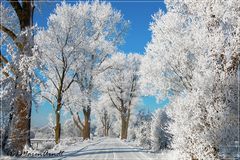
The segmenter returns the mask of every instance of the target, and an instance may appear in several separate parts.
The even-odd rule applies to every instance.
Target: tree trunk
[[[60,87],[60,90],[58,92],[57,104],[57,108],[55,112],[56,118],[55,134],[55,142],[57,145],[60,141],[61,129],[60,116],[60,112],[62,105],[62,93],[61,95],[62,90],[61,92],[62,87]]]
[[[127,139],[128,129],[128,122],[126,118],[124,117],[122,117],[122,121],[120,122],[122,122],[121,127],[121,139]]]
[[[87,107],[87,109],[84,108],[83,110],[84,116],[84,125],[83,134],[83,138],[84,140],[89,139],[90,139],[90,115],[91,111],[90,107]]]
[[[103,130],[103,136],[106,136],[106,129],[104,125]]]
[[[103,131],[105,137],[109,135],[108,134],[107,126],[104,126]]]
[[[109,128],[107,126],[106,131],[106,136],[109,136]]]
[[[31,101],[26,99],[28,99],[26,94],[23,93],[17,96],[16,99],[12,113],[10,115],[9,123],[10,127],[8,126],[5,131],[6,133],[4,137],[3,147],[3,151],[8,155],[12,153],[17,156],[17,154],[18,152],[23,150],[26,144],[27,146],[28,144],[29,139],[28,141],[29,135],[28,137],[29,131],[29,110],[31,107],[30,102]]]
[[[103,133],[105,137],[109,136],[109,133],[110,125],[108,121],[105,121],[105,124],[103,126]]]
[[[29,111],[27,112],[29,112],[28,117],[28,133],[27,142],[27,146],[28,146],[32,148],[31,141],[31,118],[32,108],[33,107],[29,107]],[[32,106],[32,101],[30,105],[31,106]]]
[[[9,141],[9,135],[11,134],[9,134],[12,121],[13,117],[13,107],[11,107],[11,110],[9,114],[9,119],[5,128],[4,133],[2,136],[3,136],[2,139],[2,146],[1,147],[3,150],[4,152],[6,150],[6,146],[8,139]]]
[[[18,152],[23,150],[26,145],[30,145],[30,133],[31,109],[32,105],[31,101],[32,93],[31,87],[29,81],[23,78],[23,74],[19,71],[16,76],[16,85],[15,89],[17,94],[16,93],[15,101],[13,105],[13,109],[9,119],[10,120],[8,128],[5,131],[6,133],[4,137],[3,149],[4,153],[8,155],[12,153],[17,156]],[[12,34],[8,30],[7,33],[13,40],[18,48],[20,54],[28,56],[32,56],[32,51],[31,51],[33,44],[33,38],[31,33],[32,32],[28,30],[33,26],[32,19],[33,21],[33,13],[34,9],[33,0],[29,1],[9,1],[11,5],[15,11],[20,24],[20,31],[23,32],[27,31],[27,33],[22,35],[19,42],[14,37],[19,38],[15,35],[10,35]]]
[[[130,111],[132,110],[128,109],[124,112],[122,113],[121,114],[122,123],[121,134],[121,139],[127,139],[128,133],[128,128],[130,117]]]
[[[24,147],[29,145],[30,139],[29,135],[30,131],[30,122],[29,111],[31,108],[31,90],[27,92],[27,87],[28,85],[20,78],[18,78],[22,76],[19,75],[16,79],[18,79],[16,81],[18,82],[18,80],[23,83],[17,83],[15,88],[16,92],[18,93],[13,104],[13,107],[11,111],[9,121],[7,126],[5,130],[5,133],[3,139],[3,144],[2,148],[4,153],[7,155],[13,155],[18,156],[19,151],[23,151]]]
[[[55,113],[56,115],[56,119],[55,134],[55,143],[58,144],[59,144],[60,140],[61,130],[60,115],[60,111],[57,110]]]

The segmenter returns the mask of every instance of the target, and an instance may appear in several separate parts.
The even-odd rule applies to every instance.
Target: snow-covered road
[[[173,154],[169,152],[171,154],[161,153],[152,153],[142,149],[139,147],[133,147],[134,143],[130,145],[130,143],[124,142],[117,138],[94,138],[94,140],[84,141],[85,142],[80,141],[74,144],[65,145],[61,145],[58,149],[53,149],[49,150],[49,153],[59,153],[59,151],[64,151],[64,153],[59,157],[31,157],[17,158],[5,156],[4,157],[0,157],[0,159],[7,160],[14,160],[18,159],[25,160],[34,160],[38,159],[47,160],[166,160],[173,159]],[[34,150],[33,153],[35,153]]]
[[[139,148],[130,146],[120,140],[116,138],[104,138],[97,141],[82,148],[81,149],[68,151],[63,154],[63,157],[60,157],[57,159],[62,160],[68,159],[77,160],[148,160],[152,159],[148,157],[145,152]]]

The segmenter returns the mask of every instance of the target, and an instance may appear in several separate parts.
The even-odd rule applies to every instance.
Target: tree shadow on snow
[[[133,152],[131,153],[135,152],[134,153],[140,152],[138,153],[142,152],[143,154],[143,152],[147,153],[147,151],[137,148],[104,148],[102,149],[90,149],[84,150],[82,149],[74,152],[70,154],[66,154],[62,157],[57,160],[61,160],[68,157],[75,157],[87,155],[106,154],[121,153],[126,153]]]

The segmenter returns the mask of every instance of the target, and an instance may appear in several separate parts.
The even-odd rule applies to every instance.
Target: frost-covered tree
[[[64,46],[65,50],[72,54],[66,58],[78,56],[76,60],[66,64],[73,65],[75,69],[70,69],[68,74],[64,75],[74,77],[74,86],[68,88],[70,89],[66,95],[65,104],[64,104],[70,111],[74,117],[76,124],[82,128],[84,139],[90,139],[90,122],[91,110],[95,101],[96,101],[98,97],[100,85],[98,82],[98,75],[106,70],[109,67],[103,65],[105,60],[109,58],[112,53],[114,53],[117,47],[121,42],[129,23],[123,19],[123,17],[119,11],[113,9],[109,3],[103,2],[96,1],[92,2],[80,2],[77,4],[72,6],[64,3],[55,10],[60,12],[56,15],[52,15],[52,18],[59,18],[53,25],[59,24],[65,30],[59,31],[59,27],[55,27],[55,38],[54,43],[58,43],[62,37],[63,40],[70,39],[65,43],[71,47]],[[84,119],[81,123],[78,113],[83,112]],[[64,33],[69,32],[73,33],[72,38],[70,38]],[[65,44],[64,40],[60,45],[60,46]],[[55,49],[58,47],[53,47],[51,48]],[[69,85],[73,81],[69,81]],[[51,43],[49,46],[53,46]]]
[[[41,61],[44,67],[41,71],[45,79],[42,84],[42,97],[50,103],[54,109],[56,121],[55,132],[55,143],[58,144],[60,140],[61,130],[60,117],[61,113],[60,112],[64,102],[64,93],[70,88],[76,77],[78,69],[78,65],[80,61],[83,43],[85,43],[84,39],[85,35],[85,26],[81,25],[83,22],[78,14],[78,7],[63,3],[57,6],[54,12],[50,16],[48,20],[48,28],[45,30],[40,30],[35,38],[37,46],[39,50],[41,58]]]
[[[160,108],[153,112],[154,113],[147,112],[143,110],[138,111],[138,113],[133,116],[129,129],[130,135],[129,139],[135,141],[138,145],[148,149],[152,149],[155,152],[166,149],[169,149],[171,144],[172,136],[169,132],[169,127],[170,119],[166,112],[166,108]]]
[[[173,140],[173,148],[178,149],[182,158],[203,159],[219,159],[219,153],[222,146],[227,146],[233,144],[238,139],[239,135],[237,127],[239,124],[239,119],[238,115],[239,113],[237,100],[239,92],[238,88],[239,82],[237,79],[236,75],[229,74],[221,70],[219,70],[221,63],[216,65],[215,64],[203,63],[210,59],[205,57],[203,62],[201,59],[198,69],[194,75],[194,86],[192,91],[179,97],[172,103],[170,115],[174,121],[170,126],[170,132],[174,135]]]
[[[129,122],[132,109],[133,109],[137,102],[138,96],[139,87],[138,82],[139,77],[138,76],[138,68],[139,70],[141,56],[137,54],[129,54],[127,55],[122,53],[118,53],[114,55],[113,55],[109,61],[108,63],[111,68],[103,75],[105,83],[105,90],[104,92],[108,95],[113,106],[116,108],[120,115],[121,119],[121,139],[127,139],[127,137]]]
[[[149,94],[153,94],[160,99],[164,96],[169,96],[172,101],[170,115],[174,122],[170,124],[170,131],[173,135],[173,142],[172,147],[180,152],[179,158],[186,159],[219,159],[219,154],[220,146],[229,144],[236,140],[238,136],[237,128],[239,119],[237,117],[238,112],[237,107],[237,99],[239,92],[237,89],[239,82],[237,72],[239,72],[239,15],[237,7],[237,1],[181,1],[176,0],[172,1],[166,1],[168,11],[165,15],[159,11],[154,17],[154,21],[151,25],[151,29],[153,33],[152,40],[148,45],[146,51],[146,55],[142,63],[142,81],[146,88],[150,88]]]
[[[115,123],[116,121],[116,111],[115,111],[109,98],[108,95],[104,94],[100,97],[100,98],[97,103],[97,105],[94,112],[95,112],[95,114],[97,125],[98,135],[106,136],[110,136],[109,135],[112,129],[114,121]]]
[[[151,127],[151,146],[153,151],[159,151],[165,149],[169,149],[171,146],[172,135],[169,132],[169,124],[171,119],[170,119],[165,110],[167,109],[165,108],[163,109],[161,108],[155,111],[152,116]]]
[[[1,103],[4,107],[5,112],[3,112],[4,116],[8,116],[7,124],[5,126],[5,131],[2,144],[4,152],[9,153],[7,150],[10,150],[16,153],[23,150],[25,146],[30,146],[30,124],[31,118],[32,96],[32,83],[35,76],[34,71],[34,62],[36,58],[32,49],[33,47],[33,39],[32,35],[34,6],[34,0],[26,1],[18,1],[8,0],[10,1],[5,1],[0,4],[1,20],[0,24],[1,46],[0,58],[1,68],[1,85],[3,89],[1,92]]]
[[[104,136],[109,136],[109,130],[111,129],[113,121],[111,121],[110,116],[111,116],[109,112],[106,108],[103,108],[101,112],[103,112],[98,114],[100,114],[99,117],[102,125]]]
[[[141,81],[143,93],[147,95],[155,95],[158,100],[166,97],[173,94],[177,95],[186,90],[191,90],[191,81],[194,68],[194,64],[195,60],[193,55],[195,47],[198,43],[194,41],[191,34],[190,23],[191,17],[186,14],[183,10],[181,14],[174,12],[169,11],[166,15],[164,12],[160,11],[153,16],[153,22],[150,26],[152,33],[152,38],[151,42],[147,45],[146,50],[146,54],[142,62],[141,69]]]

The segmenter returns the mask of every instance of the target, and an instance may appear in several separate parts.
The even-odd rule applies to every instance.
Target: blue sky
[[[149,30],[149,25],[152,20],[151,16],[155,13],[160,9],[166,11],[165,5],[162,0],[151,0],[147,1],[139,0],[138,1],[134,0],[129,1],[123,0],[116,0],[110,1],[114,9],[120,10],[126,20],[130,20],[131,24],[128,32],[125,38],[125,43],[118,48],[126,53],[132,52],[135,53],[143,54],[145,50],[144,48],[151,39],[151,33]],[[54,113],[51,107],[48,103],[44,103],[40,108],[33,107],[33,111],[32,126],[42,126],[48,124],[48,119],[49,113]],[[47,23],[47,19],[51,13],[54,9],[57,2],[51,2],[46,3],[40,3],[37,12],[35,12],[34,20],[38,25],[40,27],[45,27],[46,29]],[[157,103],[155,97],[143,97],[141,105],[139,105],[139,108],[145,108],[146,110],[153,111],[157,108],[165,106],[169,101],[165,99]],[[63,117],[63,120],[70,117],[68,115],[65,117]],[[77,1],[71,1],[71,3],[75,3]]]

